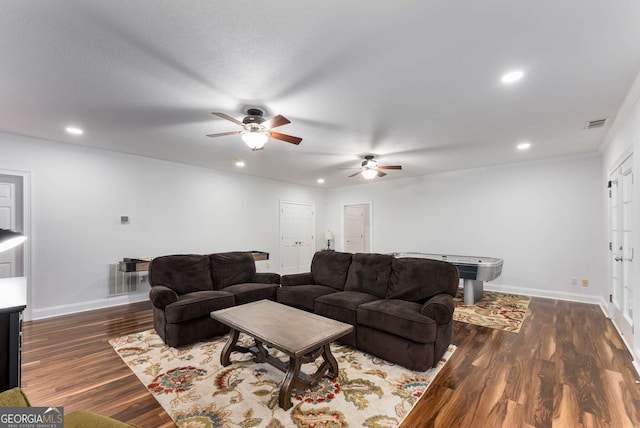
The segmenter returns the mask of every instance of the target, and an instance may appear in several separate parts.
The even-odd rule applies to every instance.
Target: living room
[[[521,152],[510,162],[467,164],[445,171],[400,175],[411,172],[409,156],[392,158],[390,146],[380,145],[393,161],[406,167],[370,182],[354,176],[346,185],[316,184],[319,174],[334,171],[345,177],[356,170],[343,170],[349,162],[359,166],[358,153],[375,152],[376,145],[351,142],[352,157],[327,167],[321,162],[309,172],[308,183],[260,176],[250,169],[272,151],[282,164],[280,174],[311,156],[292,158],[307,143],[320,158],[327,147],[305,135],[300,147],[277,148],[278,141],[270,140],[264,151],[252,152],[235,135],[225,142],[205,139],[204,134],[227,128],[209,114],[247,98],[240,94],[235,102],[215,91],[222,105],[207,100],[176,110],[177,120],[197,122],[200,144],[233,146],[234,157],[210,148],[212,156],[222,157],[229,167],[213,168],[141,154],[127,147],[139,135],[116,132],[108,138],[119,139],[120,149],[101,148],[102,129],[92,129],[91,109],[80,103],[74,116],[66,106],[59,123],[43,122],[44,114],[36,108],[37,98],[26,97],[17,107],[7,105],[0,124],[0,175],[22,179],[24,231],[29,238],[24,248],[24,272],[28,285],[27,320],[40,320],[148,300],[148,286],[120,296],[108,297],[108,268],[124,257],[153,257],[169,254],[256,250],[269,252],[268,270],[278,272],[280,264],[279,202],[284,201],[302,202],[314,206],[316,251],[327,244],[322,238],[327,230],[333,232],[335,250],[345,250],[343,209],[346,204],[369,203],[372,209],[372,252],[418,251],[434,253],[490,256],[504,258],[503,276],[486,285],[489,289],[551,299],[599,305],[604,315],[613,319],[611,269],[608,185],[611,173],[628,155],[640,151],[640,86],[638,72],[640,61],[636,53],[631,65],[618,70],[626,90],[612,94],[601,110],[592,113],[612,118],[603,129],[579,131],[597,133],[591,149],[544,156]],[[7,94],[31,86],[46,88],[64,98],[55,86],[31,76],[21,84],[5,87]],[[67,136],[63,130],[66,118],[84,119],[85,136]],[[127,123],[127,109],[135,110],[132,103],[104,107],[114,118]],[[640,333],[626,339],[638,371]],[[144,116],[149,123],[170,122],[172,116],[160,109]],[[246,157],[247,165],[243,171],[230,164],[235,156]],[[297,113],[279,109],[287,103],[271,103],[273,112],[295,117]],[[167,130],[172,139],[180,140],[184,124]],[[18,111],[34,112],[30,131]],[[630,284],[637,291],[640,270],[633,269]],[[639,292],[633,294],[634,313],[640,313]],[[431,148],[434,164],[447,153]],[[51,67],[65,69],[64,61],[54,60]],[[633,157],[633,169],[640,168],[638,155]],[[640,191],[636,185],[633,200],[640,200]],[[503,150],[505,146],[488,147],[482,150]],[[183,119],[196,110],[196,119]],[[634,247],[638,247],[638,234],[633,234]],[[241,118],[240,110],[229,112]],[[149,48],[159,59],[163,55]]]

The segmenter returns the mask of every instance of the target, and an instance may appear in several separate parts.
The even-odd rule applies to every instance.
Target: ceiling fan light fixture
[[[263,148],[268,139],[268,135],[266,131],[259,129],[255,128],[251,128],[242,133],[241,137],[246,144],[253,150],[259,150]]]
[[[376,177],[378,173],[377,172],[376,170],[369,168],[365,168],[361,173],[362,176],[366,179],[370,180]]]

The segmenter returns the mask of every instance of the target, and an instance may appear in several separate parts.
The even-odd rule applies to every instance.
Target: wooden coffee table
[[[312,386],[327,372],[334,379],[338,374],[338,364],[331,352],[330,345],[332,341],[345,335],[353,330],[353,326],[268,300],[259,301],[211,312],[211,317],[230,327],[229,338],[223,349],[220,359],[223,366],[231,365],[230,356],[233,351],[245,353],[249,352],[254,355],[254,361],[262,363],[266,362],[286,373],[279,392],[279,406],[287,411],[291,406],[291,392],[297,380]],[[301,372],[301,365],[314,361],[321,355],[324,361],[312,375]],[[254,338],[254,346],[246,347],[236,345],[240,333],[244,333]],[[276,348],[290,357],[288,363],[270,355],[265,346]]]

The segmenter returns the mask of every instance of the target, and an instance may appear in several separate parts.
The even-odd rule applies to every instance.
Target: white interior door
[[[16,187],[15,183],[7,182],[0,182],[0,229],[8,229],[15,230],[17,225],[16,220]],[[18,249],[12,249],[0,253],[0,278],[10,278],[16,276],[17,253]]]
[[[344,237],[345,241],[344,246],[346,252],[357,253],[365,252],[365,205],[361,204],[356,205],[348,205],[344,206]]]
[[[281,242],[280,246],[281,262],[281,274],[289,274],[305,272],[309,271],[315,245],[314,237],[315,223],[314,206],[310,204],[280,201],[280,228]]]
[[[633,311],[633,299],[634,289],[633,285],[634,249],[633,245],[634,231],[635,206],[633,198],[634,190],[634,184],[632,162],[632,158],[628,157],[610,176],[610,221],[611,287],[612,319],[629,345],[633,347],[634,316]]]

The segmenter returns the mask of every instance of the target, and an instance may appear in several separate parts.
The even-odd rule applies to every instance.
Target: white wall
[[[154,256],[179,253],[206,253],[237,250],[261,250],[271,253],[270,268],[277,273],[279,264],[279,200],[308,202],[324,207],[324,190],[290,184],[91,148],[0,133],[0,169],[27,171],[31,173],[31,227],[30,246],[32,252],[30,284],[32,317],[37,318],[124,303],[123,298],[107,298],[107,266],[126,257]],[[316,236],[323,236],[325,221],[322,211],[316,213]],[[129,300],[144,299],[148,291],[145,286],[138,296],[130,296]],[[130,225],[119,224],[121,215],[130,216]],[[324,242],[318,238],[315,245],[320,248]]]
[[[605,220],[601,200],[605,190],[601,175],[601,160],[599,154],[470,170],[349,187],[328,192],[327,219],[329,229],[335,231],[337,250],[342,249],[342,206],[346,204],[373,201],[373,252],[413,251],[435,253],[497,257],[504,259],[503,274],[493,284],[494,289],[521,291],[526,294],[597,303],[601,303],[606,289],[605,236],[602,225]],[[573,277],[589,280],[589,287],[571,284]]]
[[[510,292],[510,287],[527,294],[599,303],[608,294],[606,272],[606,239],[601,158],[594,155],[455,172],[415,178],[385,181],[329,191],[118,153],[0,133],[0,169],[18,170],[31,172],[32,230],[30,244],[32,254],[30,281],[34,318],[122,303],[118,298],[107,298],[107,265],[126,257],[153,256],[174,253],[203,253],[231,250],[259,250],[271,252],[270,268],[278,272],[279,260],[278,231],[278,205],[280,200],[310,202],[316,205],[316,236],[322,238],[325,230],[334,231],[336,249],[342,249],[342,205],[371,202],[373,206],[373,252],[412,251],[500,257],[505,261],[503,275],[492,285]],[[590,280],[589,288],[570,284],[573,278]],[[129,215],[130,225],[120,225],[120,215]],[[323,239],[316,239],[316,248],[324,246]],[[138,298],[147,298],[145,289]]]

